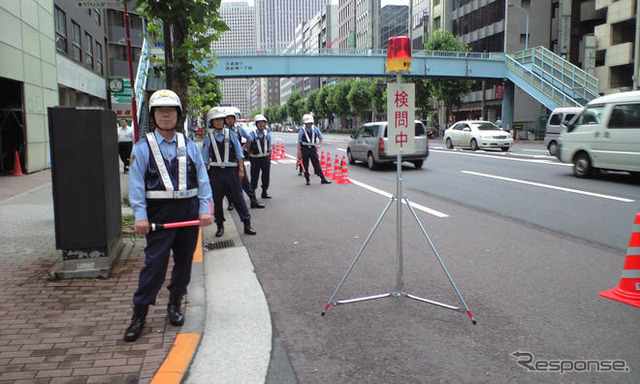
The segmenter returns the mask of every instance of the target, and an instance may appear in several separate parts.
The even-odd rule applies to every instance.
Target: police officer
[[[224,126],[225,114],[213,107],[207,114],[207,122],[213,130],[204,138],[202,152],[204,161],[207,165],[210,183],[213,192],[214,212],[214,219],[217,226],[216,238],[224,235],[224,213],[222,206],[224,196],[228,197],[230,202],[234,204],[241,220],[244,224],[244,234],[255,235],[256,231],[251,226],[251,217],[242,194],[242,189],[240,183],[244,176],[244,157],[241,145],[236,134]]]
[[[230,130],[236,134],[241,145],[245,144],[249,137],[249,135],[243,127],[236,123],[237,117],[234,112],[228,111],[225,116],[225,124]],[[257,200],[255,192],[250,183],[246,172],[246,168],[243,168],[244,176],[241,182],[242,188],[250,199],[250,204],[251,208],[264,208],[265,206]],[[233,203],[230,203],[229,210],[233,209]],[[242,150],[248,150],[244,145]]]
[[[124,335],[124,341],[136,341],[144,327],[149,305],[155,305],[157,295],[164,281],[169,260],[169,254],[172,249],[174,262],[169,289],[168,317],[172,325],[179,326],[184,323],[184,316],[181,311],[182,296],[186,294],[191,275],[192,257],[197,245],[198,227],[193,226],[150,232],[150,223],[162,223],[199,220],[201,225],[206,226],[211,224],[210,206],[211,192],[206,170],[199,147],[191,140],[175,129],[182,111],[180,98],[171,90],[158,90],[149,99],[150,121],[155,130],[146,134],[135,146],[131,158],[129,188],[129,198],[135,217],[134,230],[136,234],[146,234],[145,265],[139,275],[138,288],[133,297],[134,310],[132,320]]]
[[[257,114],[254,118],[257,130],[250,133],[247,145],[249,149],[249,156],[251,164],[251,186],[254,191],[257,191],[258,182],[258,178],[262,172],[261,182],[262,180],[262,198],[271,198],[268,191],[270,180],[270,171],[271,159],[270,161],[272,143],[270,130],[266,129],[267,120],[265,116],[261,114]]]
[[[314,117],[310,114],[304,114],[303,119],[304,127],[301,128],[298,135],[298,151],[301,152],[302,164],[306,181],[306,185],[310,185],[309,160],[311,160],[315,174],[321,178],[321,184],[332,184],[325,177],[320,166],[316,147],[322,146],[323,136],[318,127],[314,125]]]

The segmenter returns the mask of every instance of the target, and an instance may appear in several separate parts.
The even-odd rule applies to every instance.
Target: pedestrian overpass
[[[517,86],[550,110],[560,107],[570,107],[581,106],[598,96],[598,80],[584,71],[543,47],[536,47],[512,54],[501,53],[450,52],[446,51],[413,51],[410,76],[469,79],[492,78],[505,80],[505,89],[502,110],[504,123],[510,124],[513,119],[514,86]],[[386,71],[385,65],[387,56],[385,50],[343,51],[331,49],[321,53],[303,53],[260,51],[226,51],[216,57],[218,65],[211,69],[217,78],[298,77],[331,76],[379,77],[390,76]]]

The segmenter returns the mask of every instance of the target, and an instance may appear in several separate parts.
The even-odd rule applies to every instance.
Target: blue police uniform
[[[244,175],[241,181],[241,186],[244,191],[250,199],[252,208],[264,208],[257,200],[255,192],[255,188],[252,188],[247,174],[245,165],[243,163],[243,169]],[[235,124],[231,127],[229,127],[230,131],[234,132],[237,136],[241,146],[243,145],[243,140],[250,140],[250,135],[240,124]]]
[[[214,211],[214,220],[220,230],[225,220],[222,205],[224,196],[228,197],[231,203],[235,205],[240,218],[245,224],[245,233],[249,233],[250,223],[251,216],[249,212],[242,194],[242,190],[238,176],[238,159],[244,159],[241,145],[236,134],[225,127],[220,134],[214,130],[204,138],[202,152],[204,161],[208,168],[208,173],[213,193]]]
[[[271,134],[269,130],[265,127],[262,132],[259,129],[251,133],[249,139],[251,142],[249,149],[249,157],[251,164],[251,186],[255,192],[256,188],[257,190],[258,178],[261,172],[262,190],[263,197],[268,196],[267,192],[270,182],[270,170],[271,160],[270,160],[272,144]]]
[[[210,213],[211,191],[208,178],[199,148],[191,139],[185,138],[185,147],[179,148],[177,132],[172,140],[167,140],[155,131],[154,136],[159,148],[161,157],[173,187],[168,189],[156,162],[148,138],[142,138],[134,147],[130,169],[129,190],[129,199],[136,221],[147,220],[151,223],[162,223],[197,220],[200,214]],[[191,226],[152,232],[146,235],[147,245],[145,249],[145,266],[140,272],[138,289],[134,294],[133,303],[137,305],[155,304],[157,295],[164,281],[169,260],[169,252],[173,250],[174,267],[172,271],[170,284],[167,288],[172,296],[180,297],[186,294],[191,275],[192,256],[197,245],[198,226]],[[177,193],[170,197],[169,189],[180,191],[180,183],[185,181],[184,176],[180,177],[180,158],[184,159],[186,149],[186,190],[180,198]]]
[[[309,162],[310,160],[314,168],[314,173],[322,179],[322,184],[331,184],[326,179],[320,166],[316,146],[318,140],[324,138],[318,127],[314,125],[309,128],[304,125],[299,129],[298,140],[300,144],[302,159],[302,164],[304,169],[307,186],[309,183]]]

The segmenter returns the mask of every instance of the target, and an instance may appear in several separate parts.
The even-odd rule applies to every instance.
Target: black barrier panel
[[[63,250],[63,260],[109,257],[112,247],[121,240],[121,202],[116,123],[116,114],[110,110],[90,108],[83,109],[57,107],[48,109],[52,173],[52,184],[54,207],[56,247]]]

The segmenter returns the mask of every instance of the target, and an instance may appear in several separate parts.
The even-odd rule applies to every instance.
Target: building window
[[[67,37],[66,18],[66,14],[59,8],[55,6],[55,16],[56,48],[61,51],[67,53]]]
[[[93,68],[93,41],[92,37],[89,33],[85,32],[84,47],[85,54],[84,56],[84,60],[85,64],[91,68]]]
[[[103,49],[101,44],[97,42],[96,41],[95,60],[95,64],[94,68],[98,73],[102,75],[103,73]]]
[[[72,21],[72,55],[74,59],[81,62],[82,60],[82,54],[81,56],[82,49],[81,30],[80,26],[76,23]]]
[[[93,10],[91,15],[95,23],[99,26],[101,26],[101,11],[96,9]]]

